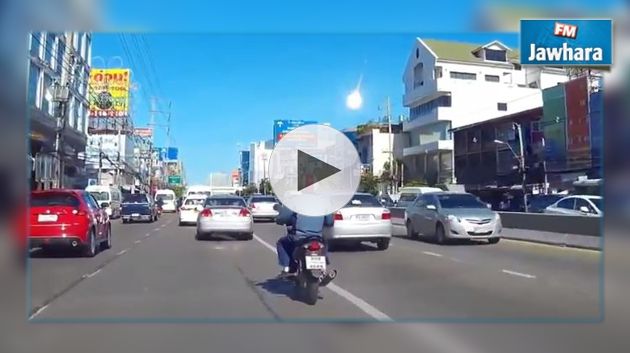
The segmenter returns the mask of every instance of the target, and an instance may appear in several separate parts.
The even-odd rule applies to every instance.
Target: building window
[[[415,51],[416,58],[419,58],[419,48],[416,48],[416,53]]]
[[[439,78],[443,77],[443,71],[441,66],[436,66],[434,70],[435,74],[435,78]]]
[[[509,84],[513,83],[512,82],[512,74],[509,72],[504,72],[503,75],[503,79],[504,83]]]
[[[507,62],[506,50],[501,50],[485,49],[485,59],[489,61]]]
[[[457,72],[451,71],[450,74],[450,78],[455,79],[471,80],[475,80],[477,79],[477,75],[473,73]]]
[[[410,121],[420,117],[431,113],[439,107],[450,107],[452,103],[451,96],[441,96],[436,99],[418,106],[410,108]]]
[[[507,111],[507,103],[497,103],[497,109],[500,111]]]
[[[38,90],[38,85],[40,78],[40,70],[38,66],[30,63],[30,67],[28,83],[28,104],[39,108],[41,104],[40,97]]]
[[[413,87],[416,88],[416,87],[423,86],[424,82],[423,73],[423,63],[418,63],[414,68],[414,80]]]
[[[42,91],[44,98],[42,104],[42,111],[52,116],[53,114],[53,107],[54,105],[52,101],[52,86],[53,80],[49,75],[45,74],[43,76],[43,87]]]
[[[485,81],[492,82],[500,82],[500,77],[496,75],[485,75]]]
[[[56,62],[55,71],[59,77],[61,76],[63,67],[64,65],[64,55],[66,47],[65,42],[60,37],[57,44],[56,57]]]
[[[55,34],[51,33],[46,33],[45,48],[44,59],[47,64],[51,67],[53,68],[55,67],[54,62],[55,42],[56,38]]]
[[[39,58],[41,58],[42,38],[41,40],[42,34],[41,32],[33,32],[31,35],[30,52],[31,56]]]

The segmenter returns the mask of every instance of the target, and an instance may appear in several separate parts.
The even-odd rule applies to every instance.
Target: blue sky
[[[93,39],[93,56],[108,58],[122,56],[124,64],[132,66],[132,79],[140,83],[133,95],[132,109],[136,126],[145,126],[149,120],[147,97],[158,95],[163,96],[162,109],[167,107],[166,99],[172,101],[172,144],[180,149],[180,158],[184,163],[189,183],[205,182],[209,172],[228,171],[238,166],[238,144],[244,148],[252,141],[272,139],[273,119],[303,119],[331,123],[333,127],[340,129],[351,127],[379,116],[378,106],[384,104],[386,97],[390,96],[393,117],[408,113],[402,106],[402,73],[416,35],[247,35],[185,34],[145,34],[157,75],[148,75],[150,63],[141,64],[140,51],[146,51],[143,46],[134,47],[132,34],[124,35],[129,46],[126,52],[118,34],[96,34]],[[497,38],[509,46],[517,45],[517,35],[502,34],[439,35],[434,34],[423,37],[484,43]],[[356,86],[360,76],[363,76],[361,87],[364,103],[362,110],[350,111],[345,107],[345,97]],[[157,128],[156,144],[164,145],[166,141],[164,128]],[[164,124],[166,118],[160,117],[156,122]],[[113,64],[119,64],[114,60],[108,60]]]
[[[200,0],[180,2],[111,0],[104,4],[105,27],[113,32],[143,30],[150,47],[161,90],[152,89],[142,64],[131,65],[130,59],[142,52],[142,46],[134,47],[132,36],[127,36],[130,53],[126,53],[117,34],[95,34],[93,42],[93,55],[105,57],[122,56],[125,65],[132,67],[134,80],[140,84],[131,103],[137,127],[147,125],[149,109],[146,96],[156,94],[172,102],[173,144],[180,148],[180,157],[185,165],[189,183],[205,182],[209,172],[228,171],[238,166],[238,144],[245,148],[251,141],[271,139],[273,119],[309,119],[327,122],[338,128],[349,127],[378,116],[377,107],[390,95],[394,117],[405,112],[401,103],[403,88],[401,77],[407,57],[415,37],[457,40],[482,44],[497,38],[515,49],[518,43],[517,34],[488,34],[470,33],[474,15],[481,7],[498,1],[449,1],[429,2],[413,0],[368,2],[360,0],[325,1],[301,1],[289,0],[209,2]],[[621,0],[603,0],[594,4],[587,0],[560,0],[553,3],[555,8],[581,10],[617,5]],[[345,96],[353,89],[362,74],[363,110],[352,112],[345,109]],[[534,0],[524,5],[548,8],[550,1]],[[166,141],[163,129],[157,132],[156,142],[163,145]],[[519,1],[503,1],[502,4],[518,5]]]

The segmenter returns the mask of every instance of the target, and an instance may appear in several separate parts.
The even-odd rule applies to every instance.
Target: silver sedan
[[[204,204],[204,209],[198,214],[196,239],[198,240],[218,234],[226,234],[235,235],[244,240],[249,240],[253,239],[253,217],[246,205],[244,199],[240,197],[223,195],[225,196],[212,196],[207,198]]]
[[[375,243],[380,251],[388,248],[392,234],[391,212],[381,204],[375,197],[370,194],[364,193],[357,193],[347,205],[339,210],[334,215],[334,223],[333,227],[324,229],[324,237],[331,243],[353,243],[357,244],[363,241]]]
[[[487,205],[478,200],[474,195],[465,193],[441,192],[419,195],[415,202],[406,209],[407,217],[406,226],[408,236],[415,237],[419,234],[435,238],[438,243],[443,244],[449,239],[486,239],[493,244],[499,242],[502,229],[500,214],[489,209]]]

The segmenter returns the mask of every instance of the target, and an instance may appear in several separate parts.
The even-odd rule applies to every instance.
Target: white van
[[[162,210],[164,212],[177,212],[177,202],[175,192],[169,189],[161,189],[156,192],[154,200],[157,201],[161,197],[163,201]]]
[[[101,207],[105,209],[108,215],[112,218],[119,218],[121,215],[121,210],[122,194],[119,188],[113,186],[95,185],[87,186],[86,191],[90,193],[97,201]]]
[[[207,185],[194,185],[189,187],[188,187],[184,196],[184,198],[187,198],[191,196],[211,196],[212,192],[212,187],[211,187]]]
[[[404,187],[399,190],[400,195],[396,203],[396,207],[405,208],[414,202],[417,196],[421,194],[432,192],[439,192],[444,191],[440,188],[432,187],[427,187],[421,186],[423,187]]]

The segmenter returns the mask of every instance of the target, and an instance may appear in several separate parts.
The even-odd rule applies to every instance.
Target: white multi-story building
[[[250,159],[249,166],[249,183],[252,184],[260,185],[261,181],[268,177],[269,170],[268,168],[271,155],[273,148],[273,143],[272,139],[267,141],[263,141],[252,143],[250,146],[250,151],[249,155]]]
[[[404,137],[401,130],[401,124],[392,124],[392,132],[390,138],[389,128],[388,124],[384,123],[369,125],[359,127],[357,139],[357,149],[362,164],[364,168],[370,170],[374,176],[381,176],[385,169],[385,164],[389,162],[390,158],[390,149],[391,151],[391,159],[394,164],[397,156],[401,155],[404,147]]]
[[[453,174],[452,159],[453,144],[450,129],[542,106],[542,89],[567,81],[568,77],[564,69],[548,67],[522,67],[518,62],[518,53],[498,41],[480,45],[417,38],[408,59],[403,78],[405,89],[403,104],[409,108],[409,119],[403,123],[403,130],[408,136],[407,147],[403,151],[406,174],[405,179],[426,179],[435,174],[441,182],[450,181]]]
[[[27,91],[28,117],[31,123],[30,138],[31,157],[33,162],[32,181],[32,188],[48,188],[52,186],[57,173],[56,166],[55,146],[57,123],[57,117],[62,116],[61,122],[65,122],[62,137],[63,143],[60,150],[64,164],[62,185],[66,187],[84,187],[87,182],[84,171],[84,164],[88,122],[88,81],[91,62],[91,34],[84,32],[33,32],[29,37],[29,63]],[[63,112],[58,109],[59,105],[54,100],[54,83],[69,87],[69,95]]]

